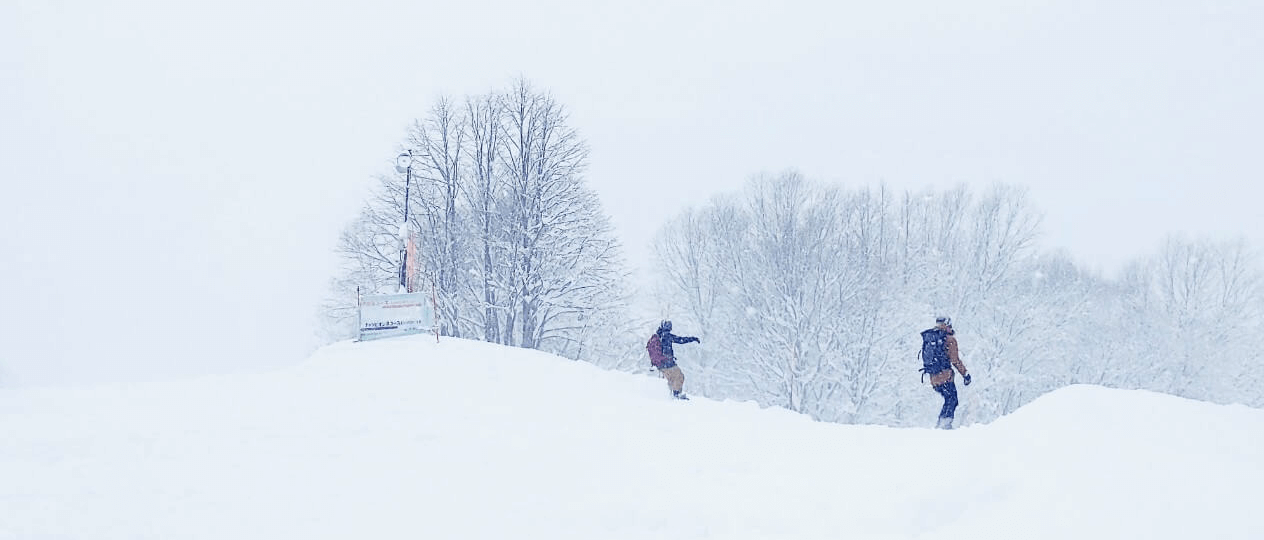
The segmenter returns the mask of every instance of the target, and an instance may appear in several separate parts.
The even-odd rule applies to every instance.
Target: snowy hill
[[[670,400],[661,379],[610,372],[541,353],[461,340],[420,336],[382,342],[337,344],[321,350],[303,365],[264,374],[116,386],[0,391],[0,539],[68,538],[85,539],[541,538],[550,540],[632,538],[915,538],[991,540],[1025,538],[1264,538],[1264,524],[1253,514],[1264,477],[1264,411],[1214,405],[1144,392],[1074,386],[1051,394],[994,423],[949,432],[818,423],[796,414],[746,403]]]

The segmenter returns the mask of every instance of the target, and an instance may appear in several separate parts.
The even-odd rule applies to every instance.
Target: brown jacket
[[[959,358],[957,341],[952,334],[952,330],[949,328],[949,334],[945,339],[945,344],[951,365],[964,376],[967,374],[967,369]],[[932,386],[938,386],[954,380],[955,376],[953,369],[949,368],[937,373],[931,375],[930,380]]]

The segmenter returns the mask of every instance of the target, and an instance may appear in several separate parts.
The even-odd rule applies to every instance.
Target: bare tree
[[[506,306],[500,302],[506,288],[501,262],[505,258],[499,232],[504,229],[499,210],[503,179],[499,173],[500,129],[502,118],[502,105],[498,94],[490,93],[466,100],[466,112],[469,150],[466,154],[469,187],[466,191],[477,247],[476,260],[473,267],[477,269],[471,281],[471,293],[475,299],[473,304],[482,308],[476,311],[482,317],[474,322],[484,341],[503,343],[500,322]]]
[[[503,97],[504,121],[501,126],[501,159],[505,169],[509,215],[508,228],[510,252],[509,273],[511,288],[508,292],[511,309],[504,328],[505,335],[516,338],[514,344],[527,348],[536,348],[546,329],[543,320],[552,285],[546,284],[552,265],[559,262],[557,248],[565,248],[566,235],[590,221],[587,209],[570,206],[582,197],[583,188],[578,179],[587,163],[588,149],[574,129],[568,125],[565,111],[552,97],[534,91],[526,80],[519,80]]]
[[[463,155],[467,120],[449,98],[440,98],[425,120],[415,122],[409,134],[406,147],[415,158],[413,174],[417,187],[410,205],[413,211],[410,219],[421,232],[420,237],[423,247],[420,252],[425,259],[424,268],[435,277],[441,313],[439,317],[442,331],[445,335],[460,336],[461,308],[466,304],[458,299],[463,278],[460,270],[466,258],[464,236],[461,229],[466,216],[458,215],[458,202],[463,189]]]
[[[688,364],[694,391],[702,395],[717,395],[723,392],[715,387],[730,388],[741,385],[722,364],[727,359],[723,348],[711,346],[708,337],[727,333],[720,326],[729,323],[729,318],[721,315],[723,310],[746,310],[735,297],[738,293],[733,287],[741,270],[729,254],[742,251],[745,233],[749,226],[748,217],[732,199],[716,198],[710,207],[698,210],[688,210],[670,221],[659,231],[653,243],[654,273],[660,276],[657,294],[661,318],[673,318],[678,322],[677,327],[697,329],[690,331],[709,344],[691,348]]]
[[[597,196],[584,183],[588,149],[576,130],[569,125],[564,107],[546,94],[535,91],[525,80],[518,80],[509,91],[466,98],[460,108],[450,99],[439,99],[426,118],[415,122],[403,147],[415,158],[413,184],[408,202],[410,222],[418,232],[426,273],[434,276],[439,291],[442,333],[453,336],[467,335],[506,344],[547,350],[578,359],[618,359],[627,353],[627,343],[612,344],[605,329],[626,320],[626,272],[620,249]],[[405,177],[386,176],[363,214],[344,234],[341,251],[350,264],[340,283],[357,284],[373,293],[397,263],[389,248],[403,204]]]
[[[1043,330],[1031,315],[1038,310],[1030,277],[1039,216],[1028,205],[1023,191],[1000,186],[977,198],[963,186],[946,192],[896,195],[886,189],[846,191],[808,182],[796,173],[752,180],[741,199],[717,198],[705,211],[688,211],[664,229],[656,243],[662,262],[659,269],[672,294],[718,343],[708,348],[727,361],[707,362],[699,384],[725,397],[752,398],[832,421],[902,423],[914,421],[931,394],[915,384],[918,327],[939,311],[963,315],[981,339],[971,351],[986,359],[1023,354],[1022,363],[980,363],[1017,377],[1044,365],[1035,355],[1043,352],[1026,342]],[[981,419],[1016,406],[1027,395],[982,395],[978,407]],[[999,304],[1025,302],[1031,305],[1010,316],[988,314]]]
[[[1259,364],[1259,357],[1252,358],[1254,330],[1262,322],[1259,307],[1261,279],[1256,257],[1242,241],[1217,243],[1209,240],[1189,240],[1172,235],[1165,241],[1158,255],[1133,263],[1127,275],[1127,296],[1131,320],[1144,321],[1140,332],[1134,332],[1140,367],[1152,375],[1141,383],[1144,387],[1195,398],[1222,401],[1238,392],[1232,383],[1245,373],[1242,365]]]
[[[696,319],[705,332],[723,338],[714,355],[703,355],[703,386],[724,387],[744,396],[802,411],[823,414],[822,399],[839,388],[837,362],[847,342],[840,338],[838,313],[857,292],[853,280],[866,278],[862,273],[848,272],[847,250],[839,249],[846,220],[841,192],[809,183],[793,171],[775,177],[762,177],[751,181],[742,199],[716,199],[708,210],[681,216],[656,241],[662,273],[689,316]]]

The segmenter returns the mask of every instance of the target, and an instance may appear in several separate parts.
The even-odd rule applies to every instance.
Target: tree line
[[[885,187],[851,189],[815,183],[791,172],[753,179],[742,193],[717,197],[706,206],[685,212],[664,228],[657,243],[662,299],[705,339],[691,370],[698,393],[786,407],[826,421],[925,426],[939,405],[926,384],[918,382],[920,330],[930,327],[936,313],[953,316],[963,356],[976,382],[965,391],[958,418],[967,421],[990,421],[1058,387],[1079,383],[1157,391],[1209,401],[1264,406],[1260,380],[1264,357],[1254,343],[1254,331],[1264,320],[1259,259],[1244,242],[1168,237],[1156,254],[1132,261],[1118,279],[1108,279],[1079,268],[1067,254],[1039,250],[1040,216],[1023,189],[1001,184],[979,192],[963,186],[951,190],[895,193]]]
[[[438,294],[442,334],[537,349],[615,369],[640,372],[646,365],[644,342],[656,320],[632,315],[637,309],[673,318],[705,342],[680,357],[693,393],[784,407],[828,422],[925,425],[939,406],[932,391],[918,380],[919,333],[940,313],[953,316],[964,359],[976,380],[963,395],[958,417],[964,423],[993,420],[1049,391],[1075,382],[1152,390],[1199,399],[1264,407],[1264,356],[1254,344],[1252,330],[1264,322],[1264,293],[1259,256],[1244,242],[1170,236],[1152,255],[1133,260],[1117,278],[1106,278],[1079,267],[1068,254],[1039,249],[1042,216],[1022,189],[1011,185],[897,192],[884,186],[848,188],[811,181],[794,172],[754,177],[741,192],[718,194],[708,204],[686,210],[662,227],[655,241],[648,306],[634,305],[627,263],[600,202],[584,178],[590,150],[557,100],[520,79],[507,89],[436,102],[426,117],[413,123],[398,151],[414,156],[410,190],[404,174],[382,175],[358,218],[342,233],[338,250],[345,265],[323,310],[333,339],[354,335],[355,292],[392,293],[397,282],[399,221],[409,192],[409,224],[420,260],[412,280],[432,286]]]

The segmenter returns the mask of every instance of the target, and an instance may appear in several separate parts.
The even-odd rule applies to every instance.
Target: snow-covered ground
[[[321,350],[302,365],[270,373],[115,386],[0,390],[0,539],[446,539],[905,538],[999,540],[1046,538],[1264,538],[1264,522],[1254,512],[1264,497],[1264,410],[1202,403],[1158,394],[1080,386],[1057,391],[994,423],[950,431],[833,425],[749,403],[671,400],[661,379],[610,372],[540,353],[469,341],[421,336],[378,342],[337,344]]]

